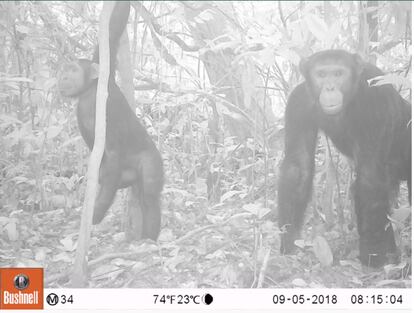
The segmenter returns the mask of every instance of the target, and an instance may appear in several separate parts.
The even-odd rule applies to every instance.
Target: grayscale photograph
[[[24,267],[44,269],[44,287],[54,288],[411,288],[412,240],[411,184],[412,6],[410,1],[0,1],[0,268]]]

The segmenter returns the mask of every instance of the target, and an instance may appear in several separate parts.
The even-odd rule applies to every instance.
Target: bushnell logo
[[[14,280],[14,284],[15,288],[19,290],[23,290],[27,288],[28,287],[30,282],[28,276],[27,276],[24,274],[19,274],[15,276]]]

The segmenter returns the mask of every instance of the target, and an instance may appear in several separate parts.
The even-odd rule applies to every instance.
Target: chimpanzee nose
[[[325,85],[325,90],[328,91],[334,91],[335,90],[335,86],[333,85]]]

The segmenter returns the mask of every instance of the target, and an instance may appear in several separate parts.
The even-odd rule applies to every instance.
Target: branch
[[[89,245],[96,191],[98,187],[98,180],[99,170],[104,151],[106,132],[106,105],[108,94],[108,86],[110,71],[109,34],[109,20],[114,7],[114,1],[109,2],[105,2],[103,8],[100,19],[99,38],[99,61],[100,65],[96,99],[95,134],[95,139],[92,151],[89,159],[87,177],[87,183],[81,220],[81,224],[72,279],[72,283],[73,287],[82,287],[86,285],[87,255]]]
[[[142,3],[143,2],[138,2],[135,6],[135,8],[140,15],[148,25],[152,26],[152,30],[154,31],[161,36],[164,36],[169,39],[176,43],[177,45],[181,47],[182,50],[192,52],[197,51],[202,47],[196,46],[198,45],[190,46],[184,42],[181,38],[179,38],[176,34],[168,32],[164,32],[161,25],[157,23],[155,18],[145,7]]]

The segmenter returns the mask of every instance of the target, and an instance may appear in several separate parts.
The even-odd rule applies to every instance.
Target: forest
[[[411,288],[411,97],[412,7],[409,1],[133,1],[114,6],[112,19],[105,17],[109,32],[102,30],[106,1],[0,1],[0,267],[43,267],[45,274],[45,287],[54,288],[78,285],[71,280],[74,271],[82,276],[82,286],[98,288]],[[366,126],[337,125],[333,134],[320,121],[309,166],[297,175],[302,176],[315,164],[306,187],[287,163],[301,164],[308,155],[292,160],[287,146],[299,144],[307,134],[306,124],[320,111],[302,112],[300,120],[289,119],[294,126],[286,128],[286,108],[293,90],[307,78],[301,62],[318,52],[332,49],[347,51],[384,72],[367,81],[371,88],[389,90],[386,97],[369,98],[371,110],[363,115]],[[392,132],[399,147],[389,138],[391,156],[385,167],[396,168],[401,162],[395,150],[409,150],[409,168],[397,178],[387,174],[375,176],[380,186],[371,195],[369,186],[363,190],[365,174],[359,152],[367,148],[348,139],[346,143],[355,147],[349,155],[338,144],[346,132],[357,133],[356,142],[367,133],[384,133],[397,115],[404,119],[406,133]],[[365,243],[364,222],[354,207],[366,202],[375,206],[378,202],[387,203],[377,230],[394,235],[398,259],[375,268],[359,259]],[[279,209],[283,204],[285,217],[301,199],[306,210],[291,254],[283,254],[283,229]],[[109,69],[109,95],[105,118],[94,120],[99,110],[101,73]],[[95,140],[101,139],[101,156],[94,163],[94,134],[100,125],[104,131]],[[91,100],[84,100],[84,90],[97,81]],[[102,63],[94,78],[91,61],[107,60],[110,65]],[[109,34],[108,55],[97,55],[105,45],[100,41]],[[83,254],[88,270],[80,272],[76,258]],[[309,91],[302,91],[301,104],[313,103]],[[360,73],[358,68],[343,61],[345,69]],[[302,138],[292,136],[292,128],[301,130]],[[322,63],[341,58],[335,53]],[[382,192],[378,191],[389,181],[394,181]],[[401,104],[408,111],[393,109]],[[73,79],[77,69],[83,73]],[[80,87],[73,92],[71,83]],[[313,67],[319,61],[308,61]],[[333,92],[327,98],[333,103]]]

